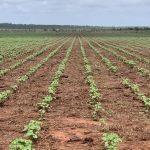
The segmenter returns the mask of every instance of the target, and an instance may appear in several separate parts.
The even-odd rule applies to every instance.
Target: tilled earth
[[[80,44],[77,38],[73,46],[72,52],[67,64],[65,71],[61,77],[60,84],[57,91],[55,100],[45,115],[41,130],[38,139],[34,144],[34,148],[37,150],[104,150],[104,145],[102,138],[103,133],[108,132],[115,132],[122,138],[122,142],[119,146],[120,150],[150,150],[150,121],[149,114],[146,110],[143,104],[130,90],[125,88],[121,83],[122,77],[127,77],[131,79],[135,82],[141,85],[140,88],[148,97],[150,94],[150,81],[146,80],[145,78],[138,75],[135,70],[130,69],[117,59],[95,45],[94,46],[107,58],[120,69],[116,74],[110,72],[99,57],[94,52],[88,45],[88,43],[82,38],[83,45],[85,49],[87,57],[90,61],[95,81],[102,95],[102,100],[101,102],[104,109],[101,113],[98,121],[93,121],[89,102],[90,98],[89,93],[89,87],[86,83],[84,71],[84,66],[80,49]],[[12,140],[18,137],[23,137],[24,133],[22,132],[24,125],[28,123],[30,120],[38,118],[37,104],[48,92],[47,90],[53,76],[57,69],[58,65],[63,59],[66,53],[67,48],[71,45],[71,39],[63,46],[58,54],[54,56],[30,78],[27,82],[20,86],[19,90],[11,95],[11,96],[0,108],[0,150],[8,150],[9,145]],[[3,90],[4,89],[15,81],[16,78],[30,67],[38,62],[42,59],[47,56],[48,52],[52,51],[55,47],[51,47],[49,51],[31,61],[26,63],[0,79],[0,84]]]

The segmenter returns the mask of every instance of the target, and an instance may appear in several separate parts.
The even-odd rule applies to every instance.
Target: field
[[[114,36],[79,34],[45,34],[31,35],[11,33],[11,35],[0,35],[0,150],[31,150],[32,148],[36,150],[109,150],[150,150],[150,55],[150,37],[146,36],[135,36],[128,35]],[[17,146],[22,147],[17,149]]]

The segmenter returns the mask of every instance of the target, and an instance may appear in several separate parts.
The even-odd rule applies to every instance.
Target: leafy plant
[[[92,109],[92,115],[94,120],[97,120],[98,114],[100,111],[102,107],[100,102],[99,102],[101,98],[101,95],[98,89],[92,74],[92,70],[90,64],[90,63],[87,58],[86,55],[85,51],[82,45],[82,43],[79,37],[80,44],[81,46],[80,48],[82,55],[85,69],[86,81],[89,86],[90,90],[89,89],[90,98],[90,102]]]
[[[122,81],[122,84],[128,88],[129,86],[130,88],[130,80],[128,78],[124,78]]]
[[[44,97],[42,102],[40,103],[38,103],[38,107],[40,114],[40,118],[43,118],[44,113],[47,111],[50,104],[53,100],[53,97],[50,95],[48,95]]]
[[[52,82],[48,88],[48,90],[49,94],[50,94],[54,95],[59,84],[59,83],[58,79],[55,78]]]
[[[16,140],[12,141],[9,147],[10,150],[33,150],[32,147],[32,141],[31,140],[27,140],[19,138],[20,139],[14,139]]]
[[[38,134],[41,129],[41,124],[43,124],[39,121],[33,120],[31,120],[28,125],[25,126],[23,131],[27,132],[26,133],[26,136],[33,140],[33,139],[37,139],[38,138]]]
[[[132,60],[126,60],[125,63],[126,64],[131,68],[135,68],[133,67],[137,64]]]
[[[17,79],[19,83],[20,82],[26,82],[24,81],[28,80],[29,77],[26,75],[24,75],[22,76]]]
[[[133,84],[130,86],[132,91],[136,94],[138,94],[140,91],[139,86],[137,84]]]
[[[88,42],[89,46],[93,49],[96,54],[101,58],[104,63],[108,68],[111,72],[116,73],[118,71],[118,67],[112,64],[111,61],[102,55],[99,50],[94,47],[90,42]]]
[[[101,111],[102,107],[100,102],[97,102],[94,106],[94,111],[93,109],[92,115],[94,120],[97,120],[98,113]]]
[[[9,90],[7,90],[3,92],[0,92],[0,103],[2,103],[6,100],[4,99],[7,99],[11,93],[11,91]]]
[[[72,45],[73,47],[74,39],[71,45],[67,50],[66,56],[65,57],[61,62],[58,67],[58,70],[56,71],[52,81],[48,88],[48,93],[50,94],[44,97],[42,102],[40,103],[38,103],[38,107],[40,115],[40,119],[43,119],[43,116],[48,109],[48,108],[53,100],[54,100],[54,96],[57,90],[57,88],[59,85],[59,81],[65,69],[67,62],[72,50]]]
[[[144,68],[139,68],[137,69],[140,74],[141,75],[147,78],[150,78],[150,71]]]
[[[113,133],[104,133],[102,139],[104,141],[106,149],[109,150],[118,150],[118,144],[123,141],[121,139],[117,134]]]
[[[115,73],[118,71],[118,67],[114,66],[111,65],[110,68],[111,71]]]
[[[136,84],[131,83],[131,81],[127,78],[126,78],[122,80],[122,84],[127,88],[130,88],[133,93],[137,95],[139,99],[143,101],[145,106],[149,109],[150,107],[150,98],[145,96],[143,92],[141,92],[139,86]]]
[[[23,75],[17,78],[19,79],[15,80],[17,81],[17,83],[13,85],[10,86],[11,90],[7,90],[0,93],[0,103],[4,102],[9,96],[10,94],[14,92],[18,89],[19,85],[28,80],[33,73],[34,73],[43,65],[53,56],[56,54],[65,43],[66,41],[64,42],[57,48],[53,51],[49,53],[50,54],[39,63],[35,65],[36,66],[30,68],[29,71],[28,71]],[[10,66],[11,69],[15,69],[13,68],[17,66],[21,63],[16,63],[17,64]],[[33,56],[28,56],[31,57]],[[1,77],[1,72],[0,75]]]

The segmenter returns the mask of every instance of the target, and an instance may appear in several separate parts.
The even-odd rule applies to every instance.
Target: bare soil
[[[89,93],[89,87],[85,81],[84,67],[78,39],[76,39],[73,49],[64,73],[61,77],[60,85],[56,94],[56,98],[45,115],[40,134],[38,139],[34,144],[34,148],[37,150],[104,150],[104,145],[102,138],[103,133],[108,132],[114,132],[120,135],[122,142],[119,146],[119,150],[150,150],[150,117],[143,104],[130,90],[125,88],[121,83],[121,77],[127,77],[131,79],[135,82],[141,85],[141,90],[148,96],[150,96],[150,83],[145,78],[138,76],[136,72],[129,68],[112,56],[103,50],[99,49],[103,55],[119,67],[119,73],[114,74],[109,71],[100,59],[93,51],[83,39],[83,45],[85,49],[93,71],[93,75],[99,89],[102,94],[102,98],[101,102],[104,109],[101,113],[99,121],[93,121],[91,113],[91,109],[89,103],[90,98]],[[23,137],[24,133],[22,132],[24,125],[28,123],[30,120],[38,118],[37,103],[41,101],[42,97],[46,95],[48,86],[56,70],[58,65],[64,57],[67,49],[70,46],[71,42],[67,42],[58,54],[51,59],[31,77],[29,81],[22,85],[17,92],[12,95],[9,100],[5,102],[3,106],[0,107],[0,150],[7,150],[10,142],[17,137]],[[11,74],[16,75],[15,70],[10,72],[6,83],[0,80],[0,85],[5,84],[8,82],[13,82],[15,78],[11,79]],[[18,75],[23,68],[25,70],[30,66],[26,64],[20,68],[20,72],[18,69]],[[41,58],[47,55],[45,54]],[[37,60],[34,62],[38,62],[38,58]]]

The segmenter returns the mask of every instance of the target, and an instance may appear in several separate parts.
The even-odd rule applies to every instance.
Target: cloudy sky
[[[4,22],[13,23],[37,24],[64,24],[85,25],[95,25],[118,26],[150,26],[150,0],[0,0],[0,23]]]

